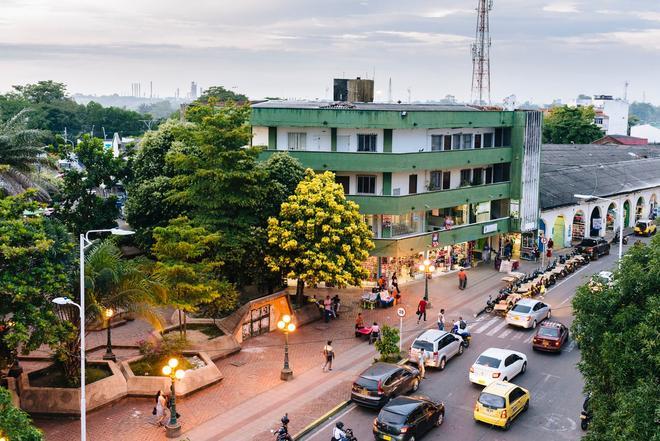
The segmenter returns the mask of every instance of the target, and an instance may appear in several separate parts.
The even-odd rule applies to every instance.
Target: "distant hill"
[[[176,110],[182,104],[190,102],[190,100],[181,98],[170,97],[162,98],[148,98],[129,96],[121,96],[116,94],[110,95],[103,95],[99,96],[93,95],[75,94],[71,96],[77,103],[86,104],[92,101],[96,102],[106,107],[110,106],[139,111],[142,105],[148,106],[163,102],[165,101],[170,103],[170,106]]]

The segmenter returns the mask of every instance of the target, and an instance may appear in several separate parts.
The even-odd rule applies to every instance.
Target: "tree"
[[[72,291],[71,281],[75,279],[75,246],[70,240],[68,233],[59,222],[39,214],[43,207],[34,201],[34,192],[27,192],[15,197],[0,198],[0,329],[0,368],[15,363],[19,348],[24,354],[36,349],[43,344],[55,344],[57,340],[56,331],[60,326],[51,304],[51,298],[66,295]]]
[[[185,313],[195,312],[200,304],[214,303],[218,311],[234,309],[237,299],[237,294],[233,286],[224,280],[220,272],[223,262],[217,259],[221,237],[219,233],[211,233],[201,226],[195,226],[186,216],[171,220],[167,227],[158,227],[154,229],[154,237],[155,241],[152,251],[157,260],[154,271],[168,290],[168,303],[179,310],[179,318],[180,332],[185,335]]]
[[[85,135],[80,143],[75,147],[73,151],[84,168],[80,170],[72,169],[65,171],[60,186],[59,193],[54,196],[56,216],[63,221],[74,234],[79,234],[92,229],[109,228],[115,226],[119,213],[116,196],[106,195],[106,191],[111,189],[126,175],[126,162],[121,158],[114,158],[112,151],[104,149],[102,140]]]
[[[399,331],[397,328],[384,325],[381,330],[382,334],[381,338],[375,342],[375,348],[379,351],[381,360],[386,362],[399,360],[399,348],[398,344],[400,339]]]
[[[589,429],[584,439],[588,441],[660,441],[660,433],[657,429],[658,409],[660,360],[658,346],[660,331],[660,235],[652,239],[650,245],[633,246],[624,256],[620,269],[616,271],[612,286],[597,281],[581,287],[573,301],[575,316],[572,333],[580,343],[582,359],[578,366],[585,379],[585,391],[591,393],[590,406],[593,416]]]
[[[239,102],[243,102],[248,101],[248,97],[242,94],[236,93],[221,86],[212,86],[204,90],[204,91],[197,101],[205,104],[211,101],[222,103],[229,101]]]
[[[0,436],[4,436],[7,440],[18,441],[44,441],[43,433],[37,428],[33,426],[29,415],[25,412],[13,405],[9,391],[0,386]]]
[[[300,306],[303,302],[303,288],[305,283],[313,286],[322,281],[340,287],[351,285],[359,286],[368,273],[362,264],[367,258],[369,250],[373,248],[372,234],[360,215],[358,205],[345,199],[343,187],[335,182],[334,174],[330,172],[316,174],[308,168],[304,180],[299,183],[294,194],[283,204],[278,218],[270,218],[268,222],[268,243],[272,248],[267,262],[272,271],[282,271],[288,278],[298,278],[297,301]]]
[[[592,106],[586,107],[578,107],[560,106],[550,110],[548,116],[544,119],[543,134],[543,143],[566,144],[588,144],[602,137],[603,133],[594,123],[595,112]]]
[[[17,85],[13,86],[15,92],[31,103],[40,104],[46,104],[63,100],[67,97],[66,86],[65,84],[49,80],[47,81],[40,81],[35,84]]]
[[[640,124],[640,120],[636,115],[630,114],[628,118],[628,124],[627,135],[630,135],[632,127]]]

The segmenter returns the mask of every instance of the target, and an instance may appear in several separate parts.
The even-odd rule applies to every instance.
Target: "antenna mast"
[[[492,10],[493,0],[478,0],[477,11],[478,19],[477,24],[475,41],[472,46],[472,54],[473,66],[471,96],[471,102],[475,104],[490,104],[491,100],[490,93],[490,60],[489,53],[491,42],[489,31],[489,11]]]

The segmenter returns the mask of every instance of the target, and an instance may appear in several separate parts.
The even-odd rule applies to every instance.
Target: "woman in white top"
[[[163,421],[166,417],[165,412],[167,408],[167,402],[163,393],[159,390],[156,397],[156,409],[157,425],[161,426],[163,425]]]

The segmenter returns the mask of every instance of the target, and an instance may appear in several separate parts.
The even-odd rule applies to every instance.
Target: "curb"
[[[320,417],[318,418],[303,429],[298,433],[293,436],[293,441],[301,441],[303,437],[309,434],[315,429],[327,420],[331,418],[343,410],[351,404],[351,400],[347,400],[342,402]]]

